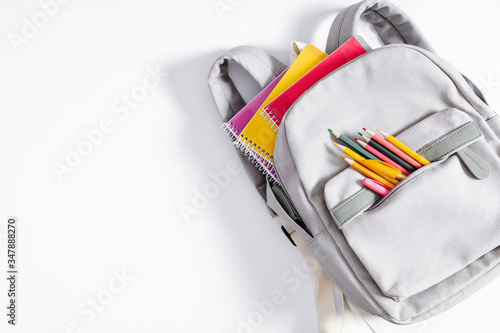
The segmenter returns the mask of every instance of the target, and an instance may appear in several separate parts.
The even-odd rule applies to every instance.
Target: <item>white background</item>
[[[205,81],[214,59],[233,46],[247,44],[264,48],[287,63],[290,40],[311,42],[323,49],[331,21],[338,12],[353,1],[329,0],[300,1],[266,0],[219,1],[232,7],[219,16],[212,0],[170,1],[148,0],[123,0],[119,1],[73,0],[59,7],[56,13],[44,23],[41,4],[36,1],[3,1],[0,5],[0,81],[1,86],[0,153],[0,332],[206,332],[223,333],[236,332],[239,324],[258,310],[256,303],[268,301],[273,291],[282,293],[282,299],[253,331],[280,333],[318,332],[314,308],[315,288],[313,276],[294,273],[294,267],[303,264],[300,254],[280,232],[278,220],[273,220],[241,169],[188,220],[181,213],[181,207],[192,206],[197,193],[213,182],[210,173],[221,173],[238,158],[222,130]],[[439,54],[479,84],[494,108],[499,109],[500,75],[496,0],[459,1],[401,0],[399,4],[419,25]],[[461,304],[427,322],[411,326],[391,328],[391,332],[499,332],[498,303],[500,280],[495,281]],[[18,326],[7,325],[6,226],[9,215],[18,217]],[[103,135],[80,162],[58,180],[53,163],[65,164],[69,150],[85,144],[84,132],[98,128],[103,120],[110,122],[111,131]],[[143,101],[128,110],[120,102],[123,96],[139,90],[151,69],[162,73]],[[34,16],[43,26],[16,47],[12,40]],[[257,91],[256,85],[236,69],[234,74],[242,80],[247,102]],[[116,276],[126,274],[125,282],[116,281]],[[92,298],[100,303],[92,310]]]

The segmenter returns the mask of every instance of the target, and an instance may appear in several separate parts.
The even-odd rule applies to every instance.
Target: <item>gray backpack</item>
[[[385,1],[368,0],[346,8],[336,17],[329,34],[326,52],[330,53],[356,34],[362,18],[372,24],[385,45],[359,57],[326,76],[306,92],[290,107],[279,128],[274,157],[274,165],[284,191],[273,190],[270,183],[244,155],[240,158],[252,182],[266,201],[272,215],[278,214],[287,232],[304,245],[351,303],[359,309],[397,324],[411,324],[427,319],[455,305],[495,278],[500,272],[500,139],[500,118],[487,104],[483,96],[473,83],[436,54],[413,22],[397,6]],[[365,177],[346,165],[339,157],[327,128],[332,127],[353,138],[362,126],[387,130],[432,162],[401,181],[387,196],[382,197],[363,187],[361,181]],[[225,123],[245,105],[227,73],[228,61],[235,61],[242,65],[263,88],[281,73],[286,67],[264,51],[251,47],[238,47],[217,59],[209,74],[209,86],[222,119]]]

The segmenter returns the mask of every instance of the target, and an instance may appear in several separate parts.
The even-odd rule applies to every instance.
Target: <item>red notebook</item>
[[[357,57],[371,50],[371,49],[361,36],[354,36],[346,42],[310,71],[294,84],[268,104],[262,111],[264,116],[274,123],[276,130],[288,109],[302,94],[327,75]]]

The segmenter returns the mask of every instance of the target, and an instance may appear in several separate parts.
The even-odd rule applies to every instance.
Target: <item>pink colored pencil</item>
[[[407,162],[416,168],[421,168],[423,165],[408,155],[391,143],[378,134],[372,131],[370,131],[365,128],[363,128],[367,133],[369,135],[376,141],[388,149]]]
[[[383,161],[399,169],[403,174],[408,175],[410,174],[407,170],[386,156],[368,144],[359,140],[358,138],[355,138],[356,142],[360,145],[365,149]]]

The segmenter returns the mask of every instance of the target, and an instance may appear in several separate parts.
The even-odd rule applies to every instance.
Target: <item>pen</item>
[[[365,178],[362,182],[365,186],[377,193],[383,196],[387,195],[390,191],[390,190],[391,189],[377,181],[370,178]]]

